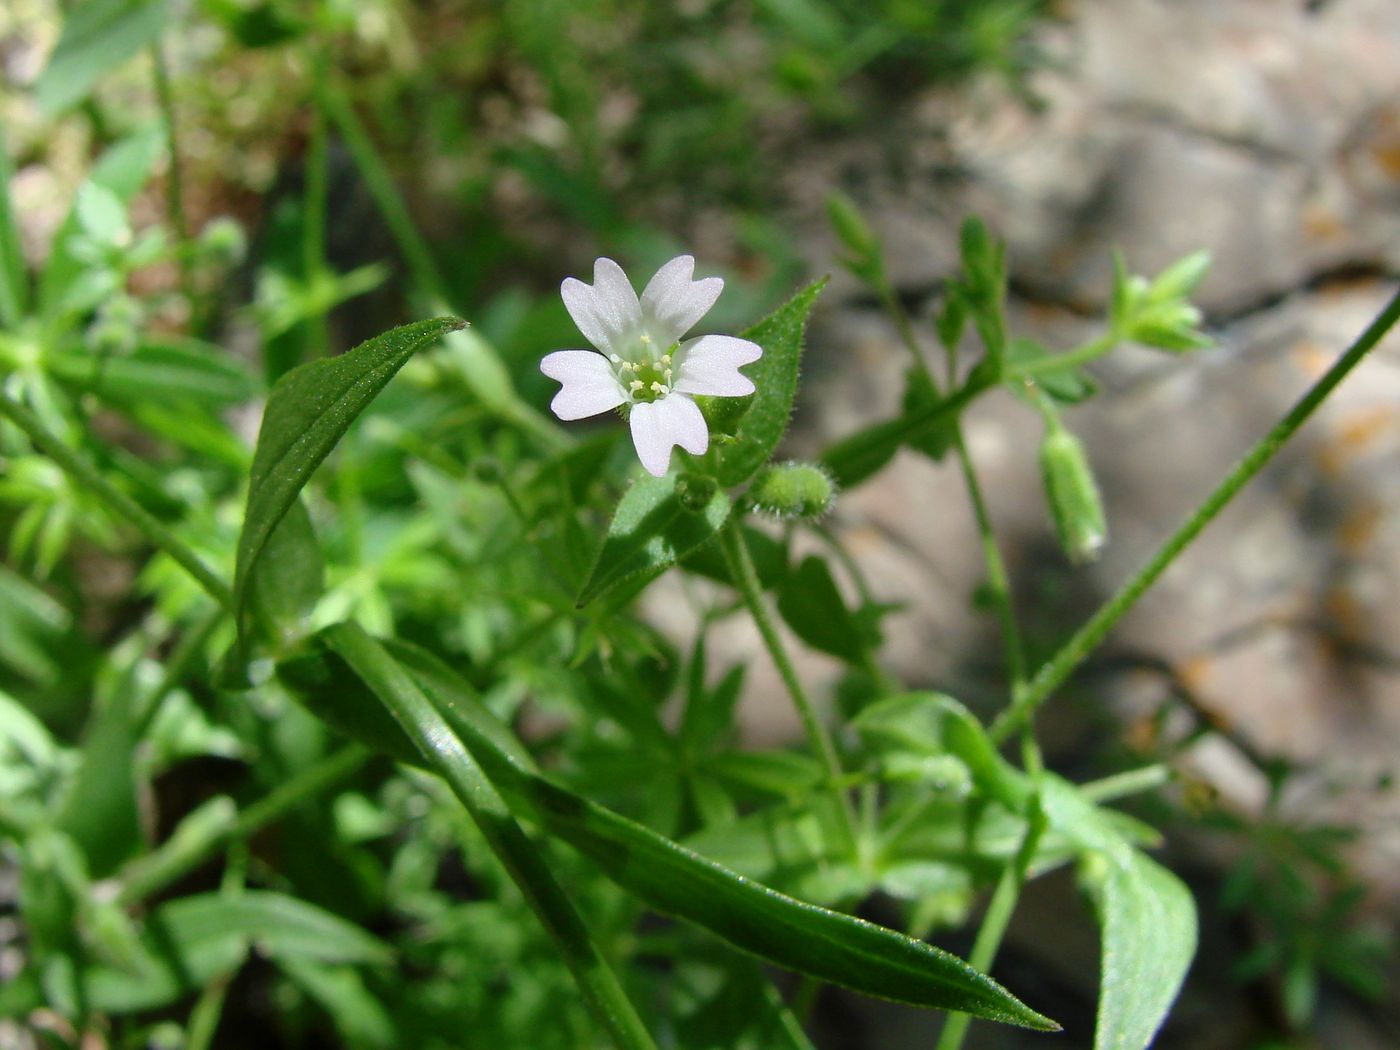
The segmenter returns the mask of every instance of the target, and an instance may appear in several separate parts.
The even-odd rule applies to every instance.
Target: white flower
[[[608,257],[595,260],[593,286],[569,277],[560,287],[565,306],[582,333],[597,350],[559,350],[543,357],[541,371],[562,384],[550,407],[562,421],[595,415],[625,405],[637,454],[646,470],[658,477],[666,474],[673,445],[699,456],[708,449],[708,427],[691,395],[738,397],[754,393],[755,386],[738,369],[759,359],[763,350],[754,342],[729,336],[710,335],[679,341],[717,301],[724,283],[718,276],[693,281],[694,259],[685,254],[663,265],[638,297],[622,269]]]

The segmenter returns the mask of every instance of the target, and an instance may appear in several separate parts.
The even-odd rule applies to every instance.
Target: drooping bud
[[[824,469],[814,464],[794,462],[771,465],[758,474],[747,493],[748,504],[756,511],[780,518],[818,518],[828,512],[834,500],[836,489],[834,482]]]
[[[1079,565],[1096,559],[1106,541],[1106,525],[1100,496],[1085,449],[1079,439],[1055,420],[1050,420],[1040,450],[1040,461],[1047,500],[1061,545],[1071,561]]]

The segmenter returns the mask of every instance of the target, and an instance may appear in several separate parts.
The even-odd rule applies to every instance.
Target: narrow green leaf
[[[447,714],[425,695],[422,684],[382,646],[352,622],[327,628],[320,636],[332,652],[345,663],[392,716],[434,770],[446,780],[524,896],[574,976],[596,1018],[614,1038],[622,1050],[654,1050],[654,1044],[584,923],[553,875],[547,858],[525,835],[495,787],[447,721]],[[511,761],[491,744],[482,745],[508,765]],[[363,697],[346,695],[346,702],[365,703]]]
[[[278,959],[279,968],[326,1012],[346,1046],[357,1048],[390,1048],[399,1045],[393,1019],[382,1003],[370,992],[357,970],[348,966],[329,966],[302,958]]]
[[[619,583],[643,573],[659,573],[712,539],[727,520],[732,506],[726,494],[710,482],[711,492],[696,491],[704,482],[671,474],[660,478],[646,476],[635,482],[621,498],[590,575],[576,602],[581,608]]]
[[[280,958],[298,958],[328,963],[388,965],[394,957],[389,946],[353,923],[308,902],[276,892],[247,890],[233,894],[212,893],[180,898],[160,907],[154,917],[160,936],[184,948],[234,935],[248,939],[265,956]]]
[[[994,1020],[1051,1030],[1055,1025],[1019,1002],[1001,987],[954,956],[886,928],[802,902],[745,879],[638,824],[542,778],[509,758],[478,726],[491,716],[478,703],[462,698],[462,705],[478,708],[473,719],[451,718],[452,726],[492,780],[516,806],[524,805],[542,826],[591,858],[612,879],[658,910],[693,921],[743,949],[783,967],[871,995],[926,1006],[968,1012]],[[436,704],[445,703],[430,685],[427,694]]]
[[[0,326],[11,328],[17,326],[28,309],[29,289],[27,271],[22,254],[10,191],[10,185],[13,175],[13,167],[2,130],[0,133]]]
[[[777,607],[782,617],[802,641],[813,648],[852,664],[863,664],[868,652],[867,643],[860,625],[845,604],[826,562],[813,554],[807,557],[785,581],[778,593]]]
[[[1064,368],[1034,373],[1035,384],[1053,399],[1065,403],[1077,403],[1087,399],[1097,392],[1099,386],[1083,368]],[[1053,359],[1056,355],[1047,348],[1030,339],[1016,338],[1008,343],[1007,364],[1012,373],[1020,366],[1034,365],[1039,362]]]
[[[767,317],[741,335],[763,347],[763,356],[746,370],[756,387],[746,411],[739,421],[733,442],[720,447],[719,480],[726,487],[742,484],[768,462],[787,428],[795,397],[806,322],[812,306],[827,282],[825,278],[809,285]]]
[[[420,712],[416,723],[442,755],[461,755],[482,782],[479,788],[592,858],[612,879],[657,910],[693,921],[742,949],[783,967],[875,996],[1049,1030],[1055,1024],[1031,1010],[991,980],[952,955],[888,929],[791,898],[745,878],[613,812],[540,777],[518,753],[520,745],[502,746],[503,728],[469,690],[452,686],[452,673],[428,657],[412,668],[399,663],[394,686],[400,695],[389,694],[390,676],[365,661],[361,650],[355,674],[367,666],[377,682],[369,681],[383,702],[392,706],[421,690],[438,714],[435,720]],[[341,625],[321,633],[333,656],[354,656],[364,634],[352,625]],[[373,704],[373,697],[337,676],[326,679],[341,706]],[[446,759],[439,758],[433,765],[446,776]]]
[[[1102,980],[1093,1050],[1143,1050],[1150,1045],[1175,1000],[1195,952],[1197,940],[1197,919],[1194,903],[1186,886],[1172,873],[1137,850],[1126,850],[1119,861],[1100,854],[1090,854],[1081,865],[1081,874],[1092,890],[1102,929]]]
[[[58,812],[56,826],[81,844],[91,876],[98,878],[108,875],[141,848],[143,838],[138,808],[135,750],[137,742],[132,705],[133,689],[120,687],[110,702],[93,716],[83,743],[81,763]]]
[[[126,62],[158,37],[164,24],[166,12],[164,0],[85,0],[71,10],[66,19],[57,45],[35,86],[36,99],[43,115],[50,117],[86,98],[99,79]]]
[[[98,358],[86,349],[72,348],[51,353],[45,361],[50,370],[61,379],[119,405],[139,406],[145,402],[191,402],[216,408],[238,404],[251,398],[258,389],[253,376],[240,363],[216,347],[193,339],[146,342],[129,353]]]
[[[305,364],[285,374],[273,388],[265,410],[252,467],[246,513],[238,544],[234,591],[234,607],[242,630],[244,608],[252,572],[277,526],[318,465],[326,458],[350,425],[413,354],[447,332],[460,329],[465,323],[455,318],[437,318],[402,326],[372,339],[341,356]]]

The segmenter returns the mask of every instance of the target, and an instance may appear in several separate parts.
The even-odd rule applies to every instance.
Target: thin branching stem
[[[1290,410],[1241,460],[1136,574],[1095,613],[1049,662],[1043,665],[1012,704],[990,727],[995,740],[1003,740],[1032,720],[1036,711],[1068,678],[1157,579],[1250,480],[1254,478],[1333,391],[1400,319],[1400,292],[1396,293],[1372,323]]]
[[[838,812],[838,818],[849,856],[858,857],[859,842],[856,819],[850,801],[841,785],[844,779],[838,754],[831,738],[810,700],[779,635],[738,522],[732,519],[720,533],[720,541],[733,582],[750,614],[787,690],[802,723],[810,745],[821,763]]]

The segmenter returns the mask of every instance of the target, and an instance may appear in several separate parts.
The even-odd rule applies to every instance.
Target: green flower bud
[[[687,474],[677,479],[676,494],[683,507],[695,514],[704,510],[713,498],[718,486],[715,479],[701,475]]]
[[[779,518],[817,518],[827,513],[833,503],[836,489],[833,481],[823,468],[812,464],[790,462],[771,466],[763,470],[755,479],[747,493],[748,502],[754,510]]]
[[[695,395],[694,399],[702,414],[712,435],[732,435],[736,433],[741,419],[753,403],[753,395],[734,397]]]
[[[1099,492],[1083,445],[1074,435],[1055,422],[1051,422],[1041,445],[1040,458],[1045,491],[1061,545],[1072,562],[1079,564],[1095,560],[1106,541],[1106,525]]]

